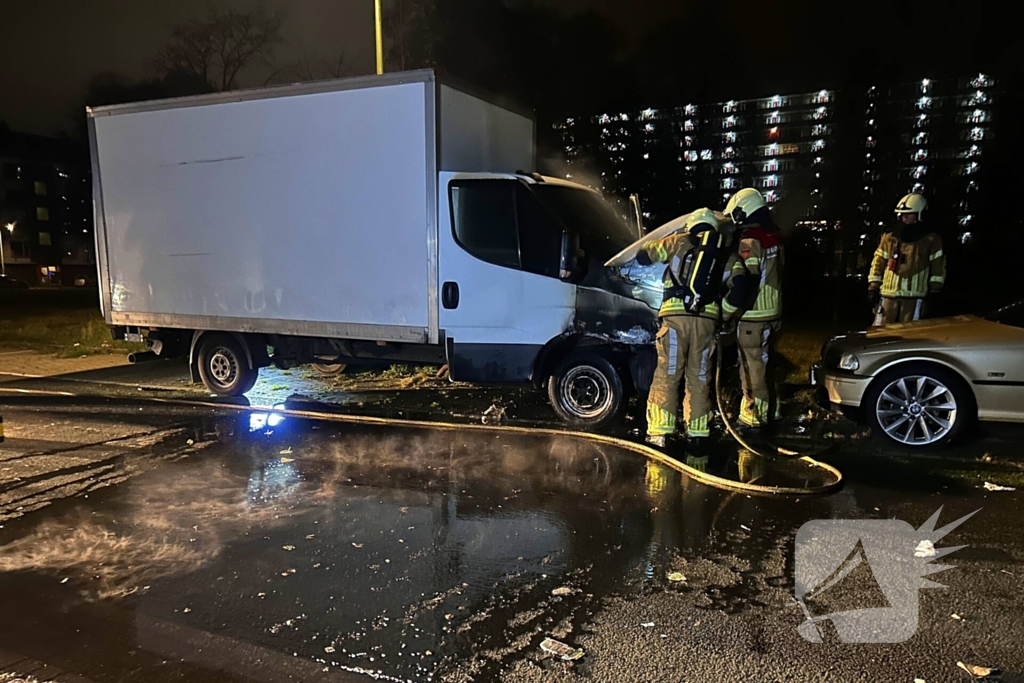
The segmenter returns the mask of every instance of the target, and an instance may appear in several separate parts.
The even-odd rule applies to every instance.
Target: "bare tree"
[[[239,73],[248,66],[267,63],[283,40],[281,34],[283,16],[279,13],[271,14],[261,7],[250,12],[240,12],[232,9],[222,12],[211,10],[206,19],[189,21],[174,28],[171,40],[158,54],[155,60],[156,67],[163,73],[187,73],[203,79],[216,89],[229,90],[236,88]]]
[[[264,84],[303,82],[345,77],[353,74],[353,70],[346,60],[343,52],[333,59],[320,56],[311,57],[307,54],[297,61],[279,68],[267,77]]]
[[[385,4],[384,19],[384,31],[387,48],[387,70],[402,71],[432,66],[435,61],[435,46],[437,41],[436,0],[391,0]]]

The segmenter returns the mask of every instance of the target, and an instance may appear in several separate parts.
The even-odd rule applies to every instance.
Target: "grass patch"
[[[20,297],[6,297],[0,300],[0,346],[21,349],[29,349],[56,354],[62,357],[73,357],[84,355],[127,353],[146,348],[141,344],[130,344],[112,339],[108,328],[96,305],[76,292],[66,294],[60,290],[39,292],[31,291]]]

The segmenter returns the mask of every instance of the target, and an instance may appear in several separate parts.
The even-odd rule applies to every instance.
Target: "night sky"
[[[572,13],[593,9],[613,23],[621,40],[617,50],[636,62],[637,73],[656,70],[668,62],[682,80],[711,80],[739,90],[739,98],[793,88],[833,87],[859,73],[914,77],[949,72],[969,73],[977,69],[1016,70],[1023,64],[1020,32],[987,2],[893,2],[889,0],[860,0],[846,4],[791,0],[752,2],[748,0],[633,0],[537,0],[541,4]],[[99,73],[115,72],[131,78],[153,77],[149,62],[177,23],[205,14],[211,0],[144,1],[140,0],[34,0],[5,3],[0,50],[0,117],[14,130],[46,134],[72,129],[87,83]],[[261,3],[271,10],[286,9],[285,42],[276,55],[277,63],[295,62],[305,56],[335,58],[343,51],[352,74],[370,73],[373,69],[372,0],[220,0],[215,6],[249,9]],[[243,74],[244,86],[261,85],[271,70],[257,67]],[[530,0],[479,0],[513,5]]]

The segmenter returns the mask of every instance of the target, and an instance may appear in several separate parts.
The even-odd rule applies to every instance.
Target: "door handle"
[[[455,282],[444,282],[442,289],[442,304],[444,308],[449,310],[456,309],[459,304],[460,298],[459,285]]]

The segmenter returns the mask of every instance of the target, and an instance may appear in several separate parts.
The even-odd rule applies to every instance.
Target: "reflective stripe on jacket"
[[[874,255],[868,277],[868,289],[880,289],[881,296],[888,298],[923,298],[929,294],[940,292],[946,280],[946,264],[941,237],[933,232],[913,242],[902,241],[893,233],[885,233]]]
[[[759,279],[756,299],[753,304],[742,316],[742,321],[771,321],[782,317],[782,284],[784,257],[781,235],[776,231],[769,231],[759,226],[744,231],[739,246],[739,258],[732,268],[733,276],[748,273]]]

